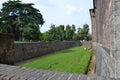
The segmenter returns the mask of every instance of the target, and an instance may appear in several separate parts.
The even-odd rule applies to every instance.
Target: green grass
[[[57,52],[57,53],[45,56],[31,62],[26,63],[21,65],[21,66],[29,68],[35,68],[39,69],[52,70],[62,72],[67,72],[81,74],[86,74],[86,73],[88,66],[90,58],[92,54],[92,51],[85,50],[84,47],[76,47],[74,48],[69,49],[59,52]]]

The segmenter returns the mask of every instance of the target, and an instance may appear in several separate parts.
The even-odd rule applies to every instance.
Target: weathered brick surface
[[[95,14],[95,10],[93,9],[88,10],[90,11],[91,20],[92,26],[92,42],[96,42],[97,41],[96,38],[97,40],[96,35],[96,20],[95,16],[96,18]]]
[[[5,34],[1,34],[0,32],[0,63],[8,64],[12,64],[26,60],[33,58],[42,56],[48,54],[56,52],[62,50],[77,46],[81,46],[81,43],[80,42],[68,41],[60,42],[62,41],[56,42],[38,42],[18,43],[14,44],[14,39],[12,35]]]
[[[32,69],[24,68],[17,66],[19,67],[13,66],[12,66],[0,64],[0,80],[120,80],[119,78],[117,79],[104,77],[96,76],[90,76],[77,74],[65,73],[61,72],[57,72],[45,70],[40,70]],[[6,72],[7,73],[2,72],[2,70],[5,70]],[[11,71],[10,69],[4,69],[7,68],[11,68]],[[16,69],[19,68],[18,70]],[[15,70],[17,71],[14,71]],[[11,74],[8,74],[9,73]]]
[[[14,40],[12,35],[2,34],[0,32],[0,63],[9,64],[14,64],[14,59],[15,61],[14,56],[14,43],[13,45]]]
[[[77,46],[80,46],[82,44],[79,42],[74,42],[70,41],[66,42],[60,42],[62,41],[58,42],[40,42],[26,43],[19,43],[15,44],[15,62],[19,62],[33,58],[42,56],[48,54],[56,52],[62,50]]]
[[[94,0],[95,4],[94,3],[95,8],[94,9],[90,9],[90,12],[92,24],[92,28],[93,34],[92,33],[93,37],[93,42],[97,42],[102,44],[105,46],[103,47],[110,48],[110,27],[109,23],[110,15],[109,17],[110,13],[110,0]]]
[[[120,0],[112,0],[111,5],[112,5],[111,10],[111,12],[110,17],[111,15],[110,20],[110,28],[111,28],[110,32],[111,36],[110,41],[111,39],[111,46],[110,44],[111,48],[110,53],[113,58],[115,61],[115,66],[114,64],[115,68],[115,75],[116,77],[120,77]]]
[[[96,73],[98,76],[102,76],[106,78],[107,77],[111,77],[112,79],[115,78],[120,78],[120,57],[119,59],[120,55],[120,43],[119,45],[120,41],[120,0],[93,0],[94,2],[94,9],[91,9],[90,12],[92,23],[93,24],[96,24],[96,27],[93,25],[93,38],[94,38],[96,39],[93,39],[93,42],[96,40],[95,48],[96,52],[97,62],[96,69]],[[95,19],[96,21],[92,20]],[[95,36],[96,34],[96,37]]]

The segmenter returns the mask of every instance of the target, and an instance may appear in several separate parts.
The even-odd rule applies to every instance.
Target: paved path
[[[8,65],[0,64],[0,80],[120,80],[120,79],[110,79],[101,77],[91,76],[92,77],[85,75],[72,74],[68,73],[56,72],[52,71],[44,70],[30,69],[18,66],[12,66]]]

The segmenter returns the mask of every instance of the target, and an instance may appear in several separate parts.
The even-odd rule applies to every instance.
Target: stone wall
[[[81,46],[82,44],[79,42],[66,41],[62,42],[61,41],[59,42],[34,42],[18,43],[14,43],[14,37],[11,35],[5,34],[1,34],[0,32],[0,63],[8,64],[12,64],[26,60],[31,59],[37,57],[38,57],[52,53],[62,50],[77,46]]]
[[[0,32],[0,63],[9,64],[14,64],[14,40],[12,35],[5,34],[1,34]]]
[[[100,44],[96,44],[96,54],[97,58],[95,59],[97,59],[96,63],[97,61],[96,65],[97,63],[96,68],[96,74],[99,76],[107,77],[116,78],[116,77],[119,78],[119,76],[116,76],[116,69],[115,64],[116,66],[116,61],[110,54],[110,50],[106,48]]]
[[[94,2],[94,9],[91,9],[90,12],[92,23],[92,24],[96,24],[96,26],[93,26],[93,43],[95,40],[96,44],[95,47],[94,45],[96,52],[97,61],[96,70],[96,74],[99,76],[115,78],[120,78],[120,57],[119,59],[120,55],[120,44],[119,46],[120,40],[120,0],[93,0]],[[95,20],[94,22],[93,18],[93,16]],[[94,36],[95,34],[96,36],[96,37]],[[94,16],[93,15],[91,14],[94,14]]]
[[[70,48],[75,46],[79,46],[82,44],[79,42],[40,42],[36,43],[34,42],[32,43],[16,43],[15,46],[15,62],[19,62],[33,58],[42,56],[48,54],[56,52],[62,50]]]
[[[82,46],[84,46],[91,47],[92,43],[92,41],[81,41]]]
[[[115,61],[114,65],[115,69],[114,71],[115,73],[115,77],[120,77],[120,0],[112,0],[111,3],[110,19],[110,36],[111,34],[110,39],[110,43],[111,41],[110,47],[111,45],[110,51],[110,55]]]
[[[109,20],[110,16],[108,15],[110,15],[110,11],[111,7],[110,4],[110,0],[93,0],[95,1],[94,6],[95,4],[94,9],[94,11],[96,23],[93,24],[97,24],[96,25],[95,29],[92,30],[97,33],[92,33],[96,35],[96,45],[95,43],[96,47],[95,45],[96,49],[96,58],[97,60],[96,63],[97,61],[96,65],[97,63],[96,68],[96,73],[97,75],[107,77],[105,76],[109,77],[113,77],[114,75],[113,70],[114,72],[114,69],[111,64],[109,64],[111,60],[109,53],[110,53],[110,31]],[[97,31],[94,31],[95,30]]]

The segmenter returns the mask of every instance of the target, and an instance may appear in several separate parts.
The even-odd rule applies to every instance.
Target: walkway
[[[0,64],[0,80],[112,80],[114,79],[110,79],[99,77],[92,77],[84,75],[72,74],[68,73],[56,72],[52,71],[44,70],[31,69],[25,68],[18,66],[12,66],[8,65]],[[113,80],[117,80],[119,79],[115,79]]]

